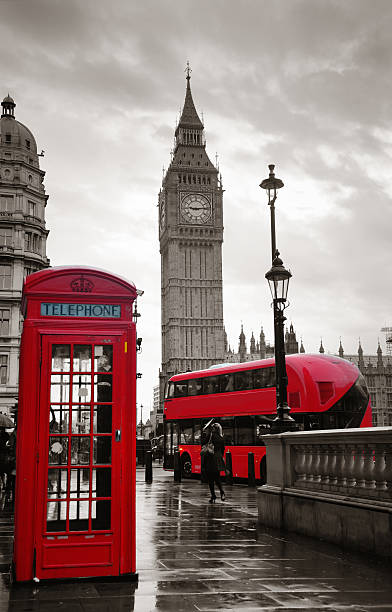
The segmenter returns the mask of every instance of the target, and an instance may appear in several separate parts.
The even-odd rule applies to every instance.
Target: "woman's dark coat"
[[[225,470],[225,465],[223,457],[225,447],[223,437],[218,434],[215,430],[212,434],[212,441],[214,448],[214,454],[208,453],[201,455],[201,470],[205,475],[208,480],[212,479],[220,474],[220,472]],[[208,443],[211,433],[207,432],[202,434],[202,445]]]

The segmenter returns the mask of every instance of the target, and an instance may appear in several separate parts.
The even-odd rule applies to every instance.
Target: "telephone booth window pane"
[[[112,433],[112,405],[98,405],[94,407],[94,420],[93,429],[94,433]]]
[[[69,405],[54,405],[50,409],[49,433],[68,433],[69,427]]]
[[[52,362],[51,366],[53,371],[70,372],[70,345],[52,345]]]
[[[78,437],[71,437],[71,465],[86,465],[90,463],[90,437],[86,436],[82,436]]]
[[[93,464],[111,464],[111,437],[107,436],[94,436]]]
[[[91,372],[91,345],[75,345],[73,352],[73,368],[74,372]]]
[[[65,498],[67,494],[67,469],[51,469],[51,467],[48,471],[48,486],[47,490],[49,496],[56,498]]]
[[[89,406],[81,405],[72,405],[72,433],[79,434],[86,434],[90,433],[90,410]]]
[[[57,502],[48,502],[47,507],[47,532],[62,531],[66,531],[66,522],[67,502]]]
[[[112,402],[112,374],[99,374],[94,377],[94,401],[103,402]]]
[[[68,437],[60,437],[50,436],[49,443],[49,454],[48,463],[51,465],[63,465],[67,464],[68,458]]]
[[[99,468],[92,470],[93,474],[92,485],[92,497],[111,497],[111,468]]]
[[[89,528],[89,501],[88,500],[84,501],[69,501],[69,531],[87,531]]]
[[[105,530],[110,529],[111,525],[111,500],[101,500],[97,501],[92,501],[92,530]]]
[[[73,379],[73,402],[91,402],[91,375],[82,375],[74,374]]]
[[[62,402],[69,402],[70,375],[51,375],[51,381],[50,398],[51,402],[61,403]]]
[[[94,349],[94,370],[97,372],[112,372],[113,352],[113,345],[96,345]]]
[[[84,498],[89,497],[90,479],[90,468],[83,468],[81,469],[70,469],[70,498]]]

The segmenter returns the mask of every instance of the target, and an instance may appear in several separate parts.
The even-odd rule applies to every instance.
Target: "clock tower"
[[[162,366],[160,378],[161,401],[166,381],[175,373],[206,368],[213,364],[224,361],[224,337],[222,291],[222,262],[223,220],[222,201],[223,191],[217,168],[212,164],[206,152],[203,124],[198,115],[193,101],[190,85],[190,69],[188,64],[185,101],[181,117],[175,131],[175,144],[170,165],[163,179],[159,197],[159,231],[161,262],[161,288]]]

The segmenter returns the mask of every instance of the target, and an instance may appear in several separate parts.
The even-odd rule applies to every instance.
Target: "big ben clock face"
[[[180,207],[182,217],[186,221],[192,223],[197,223],[201,224],[207,222],[211,216],[211,203],[203,194],[189,194],[182,199]]]

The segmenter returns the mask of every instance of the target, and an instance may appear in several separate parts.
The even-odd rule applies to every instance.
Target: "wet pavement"
[[[137,469],[137,559],[138,583],[98,581],[83,581],[64,583],[27,584],[10,587],[7,566],[11,556],[12,536],[12,516],[7,505],[0,513],[0,589],[0,611],[120,612],[157,610],[179,612],[233,610],[242,612],[256,610],[332,610],[379,611],[392,610],[392,565],[383,561],[343,552],[338,548],[312,539],[274,531],[257,526],[256,489],[237,484],[225,487],[228,500],[209,505],[208,487],[197,481],[185,481],[175,484],[171,473],[165,473],[157,464],[154,468],[154,482],[150,485],[144,483],[144,469]]]

